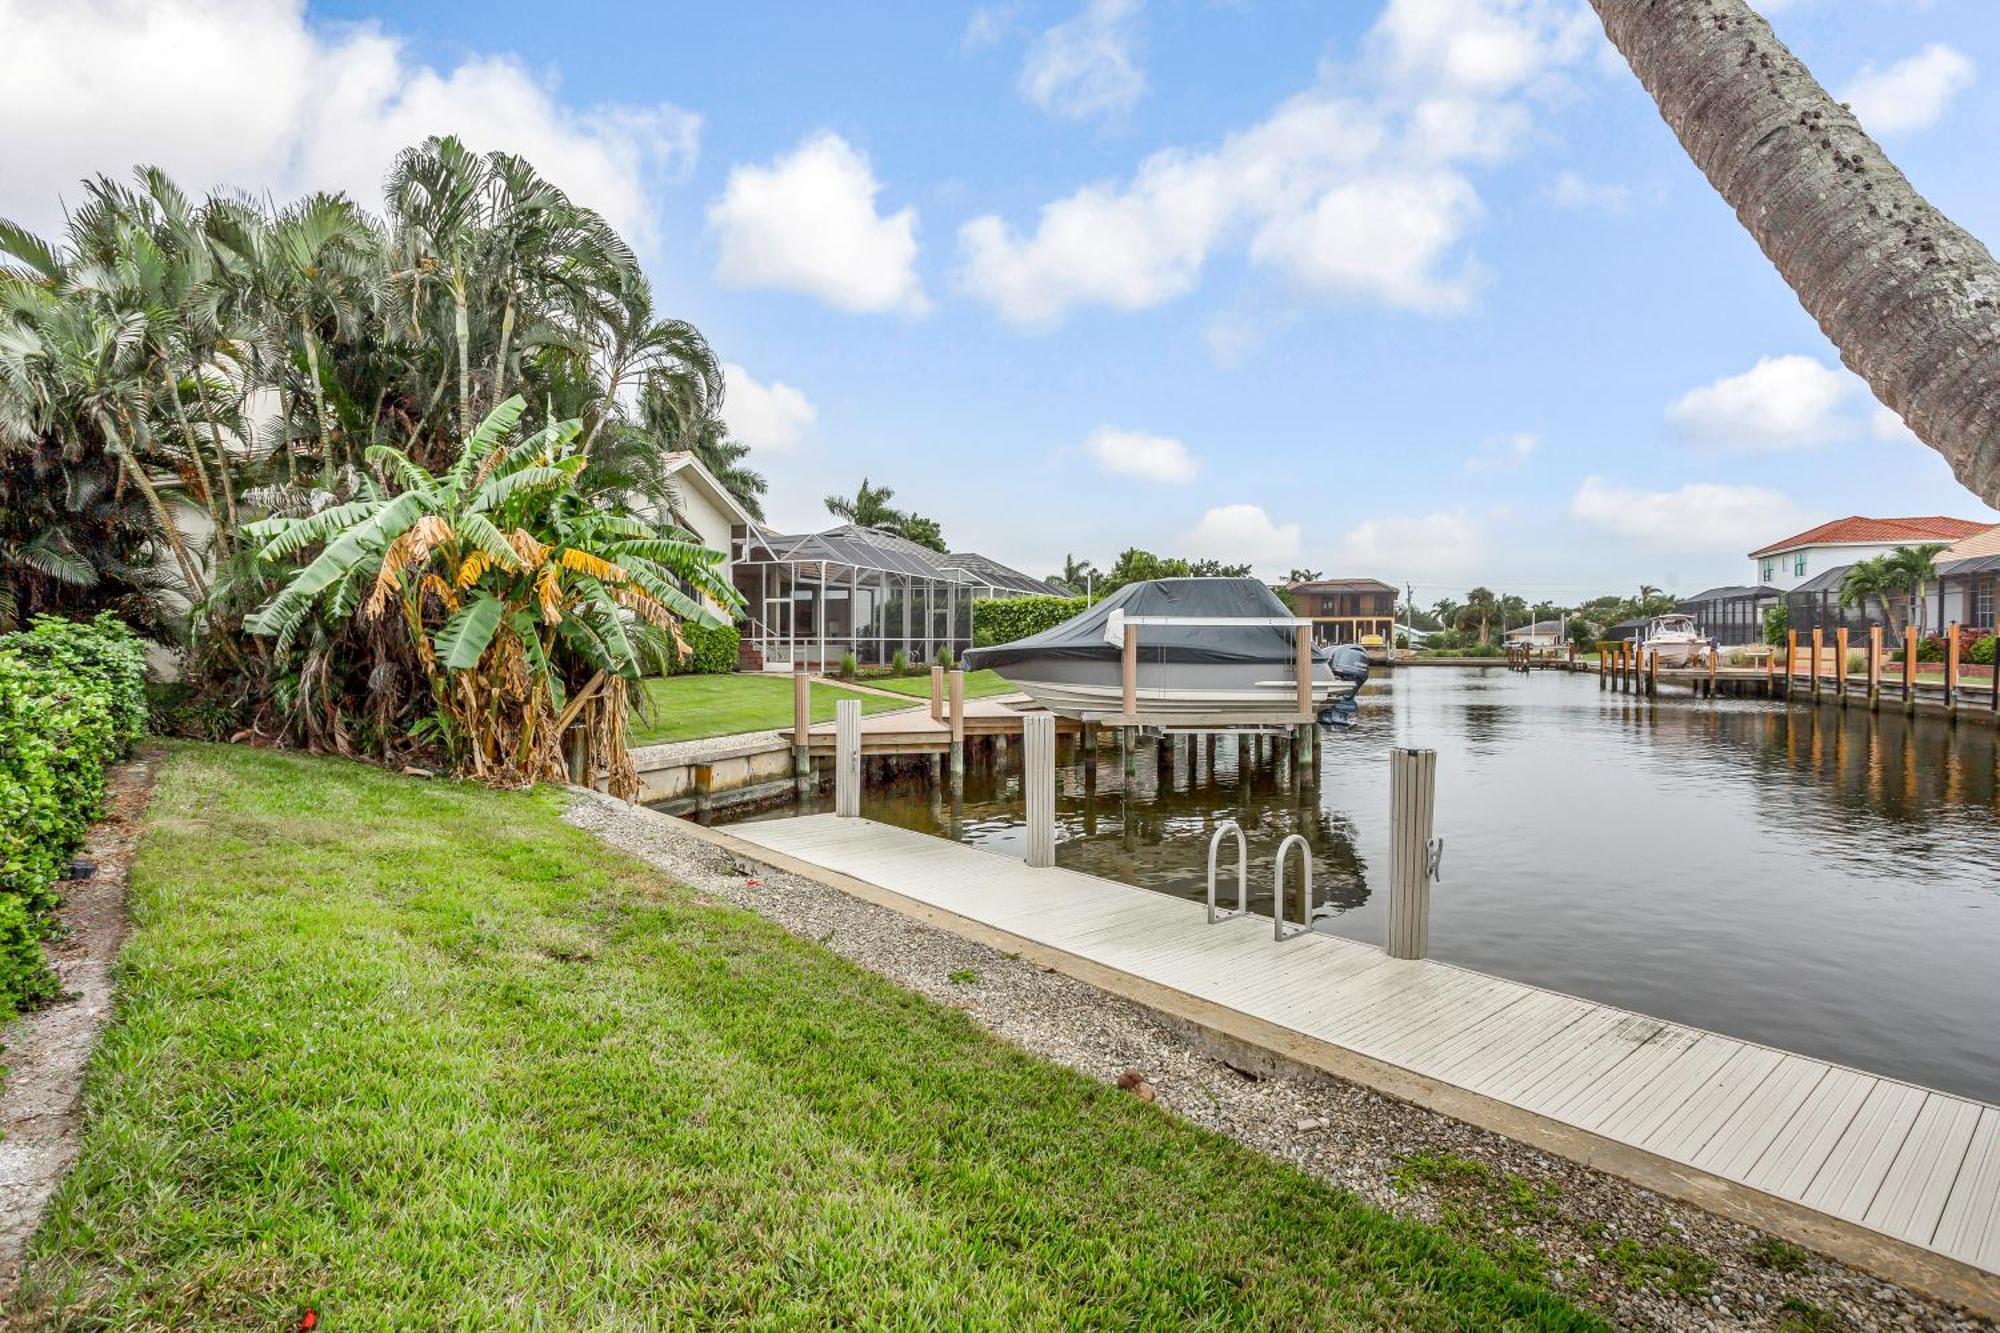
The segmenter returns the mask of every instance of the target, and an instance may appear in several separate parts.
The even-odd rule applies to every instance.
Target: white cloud
[[[1185,540],[1193,556],[1212,558],[1228,563],[1250,563],[1263,572],[1296,560],[1301,550],[1301,526],[1296,523],[1276,523],[1259,505],[1240,503],[1207,509]]]
[[[767,166],[743,165],[732,168],[723,194],[709,205],[708,220],[719,241],[718,279],[733,286],[801,291],[843,310],[860,312],[901,311],[917,315],[929,307],[915,268],[917,214],[909,206],[887,217],[877,213],[875,199],[881,188],[866,157],[837,134],[823,131]]]
[[[960,227],[958,284],[1018,325],[1051,326],[1077,308],[1148,309],[1195,290],[1212,255],[1233,245],[1301,295],[1331,302],[1370,302],[1439,315],[1465,309],[1483,285],[1484,271],[1460,249],[1485,212],[1467,169],[1509,158],[1532,129],[1526,96],[1589,48],[1572,8],[1551,0],[1393,0],[1366,41],[1368,61],[1280,104],[1266,118],[1206,149],[1167,148],[1147,156],[1127,178],[1093,182],[1043,205],[1031,230],[989,213]]]
[[[601,104],[578,110],[559,101],[555,84],[510,55],[473,53],[448,70],[417,62],[396,35],[374,24],[322,29],[307,24],[302,0],[74,0],[58,5],[0,0],[0,123],[11,127],[6,170],[0,174],[0,214],[42,230],[60,225],[59,193],[74,199],[78,178],[99,173],[122,177],[134,164],[159,164],[194,193],[224,184],[286,197],[309,189],[343,190],[366,207],[380,211],[382,178],[396,152],[433,134],[456,133],[476,149],[517,151],[580,202],[596,208],[638,245],[657,236],[657,190],[686,174],[697,148],[700,117],[665,102]]]
[[[1019,5],[1011,3],[975,5],[959,40],[961,55],[968,55],[1001,44],[1013,29],[1019,13]]]
[[[1407,82],[1485,97],[1505,95],[1543,78],[1551,68],[1577,59],[1586,49],[1593,30],[1588,9],[1551,0],[1391,0],[1371,32],[1372,47],[1394,77]]]
[[[1761,358],[1752,369],[1690,391],[1668,407],[1667,419],[1674,430],[1696,443],[1727,449],[1750,450],[1781,450],[1807,448],[1852,436],[1855,422],[1845,409],[1857,382],[1813,357],[1794,355]]]
[[[757,451],[771,453],[794,449],[817,418],[817,410],[801,391],[779,380],[761,384],[739,365],[724,363],[726,398],[722,415],[735,439]]]
[[[1904,443],[1922,446],[1922,441],[1893,409],[1878,403],[1870,411],[1868,419],[1869,434],[1876,440],[1891,443]]]
[[[1080,14],[1043,32],[1029,48],[1017,85],[1022,96],[1045,111],[1074,120],[1129,110],[1144,94],[1147,82],[1138,62],[1140,0],[1087,0]]]
[[[1944,43],[1931,43],[1915,54],[1878,69],[1872,62],[1864,66],[1838,97],[1849,104],[1866,129],[1875,134],[1890,134],[1927,128],[1939,120],[1953,98],[1973,83],[1976,67],[1967,55]]]
[[[1672,490],[1650,491],[1614,485],[1595,475],[1584,478],[1572,500],[1570,512],[1575,519],[1615,536],[1652,546],[1748,551],[1775,531],[1787,531],[1797,526],[1798,515],[1790,500],[1778,492],[1752,485],[1691,483]]]
[[[1630,208],[1632,189],[1624,185],[1590,182],[1571,170],[1559,175],[1549,191],[1549,198],[1560,207],[1576,210],[1594,210],[1621,215]]]
[[[1085,443],[1086,450],[1105,473],[1135,477],[1158,483],[1184,483],[1192,480],[1199,470],[1199,462],[1179,439],[1104,426],[1092,431]]]
[[[1464,513],[1438,512],[1422,516],[1371,518],[1347,530],[1336,547],[1337,568],[1358,575],[1400,581],[1452,583],[1479,578],[1488,558],[1488,541],[1484,523]]]
[[[1483,440],[1466,462],[1467,471],[1491,473],[1515,470],[1522,466],[1539,446],[1539,439],[1533,432],[1512,432],[1490,436]]]

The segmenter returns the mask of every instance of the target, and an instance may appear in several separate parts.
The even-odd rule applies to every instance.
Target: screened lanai
[[[734,582],[746,605],[743,638],[751,656],[766,669],[788,670],[797,662],[817,670],[837,665],[851,651],[862,664],[888,664],[899,650],[913,663],[934,660],[943,646],[959,655],[972,646],[974,599],[1053,593],[1058,589],[978,555],[944,555],[880,529],[848,524],[816,534],[783,535],[750,528],[734,565]]]

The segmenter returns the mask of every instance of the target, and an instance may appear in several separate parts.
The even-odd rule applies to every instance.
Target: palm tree
[[[1892,570],[1887,555],[1854,561],[1843,576],[1839,593],[1839,604],[1844,609],[1857,609],[1866,617],[1868,604],[1871,599],[1881,607],[1889,629],[1899,639],[1902,632],[1894,595],[1903,585],[1899,574]]]
[[[1926,442],[1946,458],[1959,479],[1989,503],[2000,502],[2000,409],[1990,387],[2000,380],[2000,340],[1992,336],[2000,297],[2000,269],[1987,247],[1924,200],[1868,135],[1851,109],[1835,101],[1745,0],[1591,0],[1611,41],[1621,52],[1694,162],[1728,203],[1854,372]]]
[[[1935,557],[1947,548],[1945,543],[1926,543],[1913,547],[1901,546],[1882,559],[1890,590],[1904,591],[1908,594],[1910,611],[1906,624],[1922,625],[1922,608],[1926,587],[1937,575]]]
[[[907,517],[889,504],[895,492],[889,487],[874,487],[865,476],[853,498],[834,495],[827,496],[824,501],[826,509],[835,516],[856,525],[897,530]]]
[[[1490,642],[1490,629],[1493,618],[1500,613],[1500,601],[1490,589],[1480,586],[1472,589],[1467,595],[1465,603],[1457,612],[1456,628],[1465,629],[1477,625],[1480,646],[1487,646]]]

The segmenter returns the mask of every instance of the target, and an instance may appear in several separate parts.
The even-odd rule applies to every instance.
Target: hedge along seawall
[[[1014,642],[1053,627],[1083,612],[1090,605],[1086,598],[1041,595],[1012,598],[975,598],[973,610],[974,645],[982,647]]]
[[[144,729],[147,714],[144,649],[135,634],[107,612],[86,623],[39,616],[28,630],[0,637],[0,1019],[57,993],[56,979],[44,961],[39,942],[57,904],[56,883],[66,876],[70,858],[103,808],[105,767],[125,755]]]

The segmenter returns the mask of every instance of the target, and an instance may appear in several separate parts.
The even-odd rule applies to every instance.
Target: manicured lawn
[[[694,675],[648,679],[643,683],[650,707],[633,723],[632,743],[649,744],[788,727],[792,726],[793,688],[790,676],[755,674],[723,675]],[[864,713],[893,711],[902,706],[896,701],[815,682],[812,688],[812,717],[815,722],[832,721],[838,698],[861,698]]]
[[[1602,1326],[1439,1231],[1392,1217],[1120,1092],[996,1042],[956,1011],[922,1000],[742,911],[710,904],[558,822],[562,792],[511,794],[404,778],[354,763],[229,747],[179,745],[166,763],[132,880],[137,928],[120,964],[119,1009],[91,1068],[82,1154],[33,1246],[10,1327],[288,1329],[312,1306],[321,1328],[979,1327],[1230,1327],[1569,1328]]]
[[[967,672],[964,692],[969,699],[1017,693],[1019,689],[990,670]],[[864,683],[877,688],[913,695],[928,701],[930,690],[929,675],[869,680]]]

